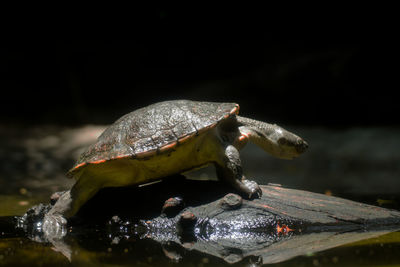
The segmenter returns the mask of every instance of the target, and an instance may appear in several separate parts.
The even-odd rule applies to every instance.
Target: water
[[[86,227],[68,229],[68,233],[63,239],[44,242],[12,227],[11,216],[21,215],[32,205],[48,201],[51,192],[67,189],[71,186],[71,181],[64,178],[63,172],[69,168],[83,146],[91,142],[102,127],[71,129],[49,127],[45,130],[29,129],[22,135],[18,129],[2,128],[0,132],[3,142],[0,151],[1,164],[0,171],[0,266],[7,266],[196,266],[256,266],[261,264],[259,256],[243,255],[243,259],[235,258],[235,251],[224,251],[225,258],[215,249],[215,253],[205,252],[207,244],[175,241],[158,242],[129,228],[125,234],[112,235],[104,222],[93,223]],[[400,150],[399,129],[374,128],[364,129],[329,130],[325,129],[301,129],[297,132],[310,143],[310,151],[296,161],[284,161],[272,159],[257,148],[250,146],[243,151],[243,163],[246,174],[260,183],[272,182],[281,184],[285,187],[295,188],[333,195],[391,209],[400,210],[400,187],[399,170]],[[332,241],[335,237],[348,238],[343,244],[326,248],[318,251],[306,250],[298,255],[275,263],[272,255],[267,258],[271,261],[270,266],[393,266],[400,263],[400,232],[377,231],[360,233],[355,237],[347,235],[322,236],[324,233],[312,237]],[[196,178],[214,178],[213,168],[195,173]],[[297,243],[291,239],[294,244],[292,250],[304,245],[304,240]],[[282,253],[291,251],[279,251],[279,245],[275,250]],[[290,240],[290,235],[281,237]]]
[[[0,265],[9,266],[72,266],[106,266],[110,265],[121,266],[227,266],[231,262],[237,260],[233,257],[221,258],[217,256],[204,253],[187,245],[188,250],[172,242],[161,244],[153,240],[128,234],[117,238],[108,236],[99,228],[76,236],[67,236],[62,244],[41,243],[25,237],[0,237]],[[350,243],[323,251],[315,252],[304,251],[304,254],[282,262],[274,263],[268,266],[350,266],[383,265],[387,266],[399,264],[400,240],[400,232],[393,232],[376,237]],[[255,256],[247,256],[232,265],[237,266],[255,266],[261,261]]]

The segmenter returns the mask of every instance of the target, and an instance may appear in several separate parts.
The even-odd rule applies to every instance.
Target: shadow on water
[[[45,135],[32,141],[20,142],[16,140],[8,145],[12,155],[5,150],[0,156],[8,154],[8,169],[2,166],[0,180],[1,190],[0,201],[0,266],[71,266],[131,265],[148,266],[224,266],[228,264],[235,266],[255,266],[269,263],[278,266],[360,266],[367,264],[398,264],[400,260],[400,233],[397,229],[398,224],[366,228],[362,222],[354,227],[345,226],[336,229],[316,228],[312,231],[291,231],[290,225],[285,229],[283,221],[274,221],[262,230],[236,232],[227,226],[223,228],[211,228],[208,220],[207,235],[196,236],[184,235],[176,228],[162,228],[162,233],[145,222],[154,221],[168,226],[168,220],[158,220],[163,202],[170,197],[181,196],[189,207],[199,205],[207,197],[209,202],[217,201],[227,193],[226,189],[219,194],[212,195],[216,188],[206,185],[188,193],[179,187],[183,184],[177,180],[171,190],[160,194],[146,194],[135,198],[131,189],[118,189],[110,195],[110,191],[104,190],[84,207],[79,217],[70,224],[61,238],[46,239],[33,229],[15,228],[16,221],[13,215],[21,215],[31,206],[38,203],[47,203],[51,192],[69,188],[70,182],[63,177],[61,170],[68,169],[84,145],[91,142],[96,135],[92,134],[93,138],[71,141],[70,136],[82,136],[81,131],[96,133],[102,131],[91,127],[78,130],[67,129],[68,134],[57,136],[61,129],[50,130],[52,138]],[[338,133],[320,129],[305,129],[301,135],[311,142],[310,151],[298,160],[289,162],[271,159],[260,151],[251,147],[245,149],[243,156],[244,169],[250,176],[260,179],[267,174],[270,182],[279,183],[287,187],[304,189],[328,194],[332,194],[387,208],[399,210],[398,173],[397,160],[400,152],[390,149],[396,147],[398,131],[385,129],[349,130]],[[200,178],[211,178],[214,174],[213,168],[199,173]],[[141,213],[133,212],[132,207],[143,207]],[[215,229],[220,230],[219,235],[213,235]],[[386,154],[379,147],[387,147]],[[50,161],[51,168],[44,163]],[[18,170],[14,176],[12,168]],[[15,182],[9,183],[11,178],[15,178]],[[46,143],[46,149],[40,146]],[[38,153],[43,156],[36,159]]]

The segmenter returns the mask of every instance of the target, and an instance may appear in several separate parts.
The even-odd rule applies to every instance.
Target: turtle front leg
[[[215,164],[218,178],[227,182],[244,195],[247,199],[259,198],[263,195],[261,189],[256,182],[247,180],[243,174],[242,168],[241,164],[239,151],[232,145],[227,145],[224,150],[224,153],[221,160]]]

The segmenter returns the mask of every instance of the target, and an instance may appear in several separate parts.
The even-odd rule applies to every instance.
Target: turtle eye
[[[282,137],[278,139],[278,144],[281,145],[286,145],[288,143],[286,138]]]

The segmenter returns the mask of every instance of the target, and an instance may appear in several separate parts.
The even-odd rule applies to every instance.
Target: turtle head
[[[292,159],[298,156],[304,152],[308,147],[308,143],[298,136],[275,124],[270,124],[245,118],[245,125],[239,127],[240,132],[247,137],[250,141],[254,143],[270,154],[278,158],[285,159]]]
[[[263,149],[272,155],[278,158],[287,159],[292,159],[299,156],[301,154],[308,148],[308,143],[298,136],[284,129],[277,125],[271,125],[271,127],[267,127],[270,129],[258,129],[255,131],[257,136],[256,137],[255,143]]]
[[[266,141],[271,144],[267,147],[272,150],[266,150],[273,155],[279,158],[287,159],[291,159],[296,157],[303,153],[308,147],[308,143],[300,137],[280,127],[275,125],[276,126],[275,133],[271,136],[266,136]]]

